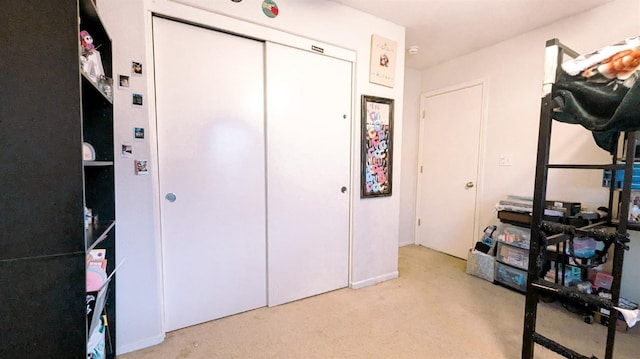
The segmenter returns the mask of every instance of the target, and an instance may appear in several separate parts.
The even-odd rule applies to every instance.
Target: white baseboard
[[[401,242],[399,243],[399,247],[401,247],[409,245],[413,245],[414,243],[415,242],[408,241],[406,242]]]
[[[127,353],[135,351],[149,347],[159,344],[163,342],[165,338],[165,334],[163,333],[156,336],[143,339],[133,343],[129,343],[124,345],[118,345],[116,349],[117,355],[121,355]]]
[[[389,280],[393,279],[398,278],[400,272],[396,271],[394,272],[362,281],[356,282],[352,282],[350,286],[353,289],[357,289],[378,283]]]

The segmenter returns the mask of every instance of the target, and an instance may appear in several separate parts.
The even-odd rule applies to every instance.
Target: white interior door
[[[477,182],[479,166],[480,133],[482,119],[483,85],[477,84],[423,97],[421,105],[424,112],[421,129],[421,146],[419,180],[419,201],[417,235],[416,243],[460,258],[467,258],[468,251],[479,235],[476,227],[476,210]]]
[[[160,18],[153,18],[159,172],[166,327],[169,331],[266,305],[266,257],[264,95],[264,43]]]
[[[350,167],[351,109],[351,62],[267,42],[267,134],[268,230],[268,304],[272,306],[348,286]]]

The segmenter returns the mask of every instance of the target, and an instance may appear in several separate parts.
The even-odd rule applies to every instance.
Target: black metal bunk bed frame
[[[627,132],[625,157],[623,163],[617,160],[617,151],[613,155],[612,163],[600,165],[559,165],[549,164],[549,159],[554,106],[553,87],[563,59],[565,55],[576,58],[578,54],[555,39],[546,42],[545,81],[541,106],[533,208],[531,227],[531,239],[529,257],[522,351],[522,359],[533,359],[535,343],[567,358],[578,359],[593,359],[597,357],[583,355],[536,332],[537,307],[541,293],[550,294],[579,301],[586,304],[610,310],[605,356],[606,359],[612,359],[616,332],[617,312],[614,308],[619,302],[624,253],[628,241],[627,226],[636,140],[636,132]],[[614,180],[611,184],[609,198],[609,215],[605,222],[580,228],[569,226],[550,226],[543,221],[547,187],[547,175],[549,169],[578,169],[611,170],[614,179],[616,171],[624,171],[623,187],[618,199],[621,204],[618,215],[619,223],[612,222],[614,201]],[[583,293],[574,287],[567,287],[541,279],[541,260],[547,245],[564,242],[577,233],[592,233],[596,226],[616,227],[614,234],[608,241],[614,246],[611,293],[611,299],[604,299],[596,295]],[[545,226],[552,227],[552,234],[548,237],[543,230],[549,230]]]

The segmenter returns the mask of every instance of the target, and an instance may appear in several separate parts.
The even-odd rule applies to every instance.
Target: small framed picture
[[[144,129],[144,128],[139,127],[135,127],[134,130],[134,139],[139,140],[143,140],[145,136]]]
[[[148,161],[146,160],[134,160],[134,164],[135,174],[138,175],[144,175],[148,174]]]
[[[134,93],[132,96],[132,103],[134,107],[142,107],[143,105],[143,95],[141,94]]]
[[[123,75],[119,75],[119,79],[118,86],[120,89],[129,89],[130,85],[129,80],[129,76]]]
[[[132,145],[130,144],[122,144],[121,149],[121,156],[125,158],[132,158],[133,156],[133,152]]]
[[[141,62],[132,61],[132,74],[137,75],[142,75],[143,71],[142,64]]]
[[[369,78],[369,82],[393,88],[394,86],[397,52],[397,42],[378,35],[372,35],[371,42],[370,71]]]

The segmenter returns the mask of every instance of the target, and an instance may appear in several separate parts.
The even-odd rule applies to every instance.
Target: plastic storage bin
[[[562,273],[564,273],[564,286],[571,286],[576,285],[582,282],[582,273],[580,268],[575,266],[570,265],[566,265],[564,272],[563,269],[563,264],[559,262],[558,267],[558,273],[557,284],[563,284]],[[551,268],[546,274],[544,279],[551,282],[556,282],[556,264],[553,260],[551,263]]]
[[[495,276],[495,281],[502,284],[517,290],[521,292],[526,292],[527,280],[527,272],[523,270],[518,269],[496,261]]]
[[[596,240],[592,238],[585,237],[583,238],[574,238],[573,243],[574,253],[576,257],[581,258],[590,258],[595,257],[597,244]],[[569,247],[567,244],[567,252],[569,255]]]
[[[529,252],[527,249],[518,247],[504,242],[498,242],[497,250],[496,255],[496,260],[501,262],[507,264],[517,267],[521,269],[528,269],[529,257]]]
[[[493,232],[492,236],[495,241],[501,242],[508,243],[515,246],[528,249],[530,242],[530,229],[516,226],[504,223],[498,223],[496,230]]]
[[[613,276],[609,274],[598,271],[595,276],[593,282],[594,289],[599,290],[597,289],[603,288],[610,291],[613,280]]]

